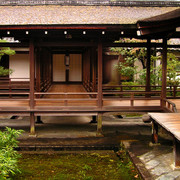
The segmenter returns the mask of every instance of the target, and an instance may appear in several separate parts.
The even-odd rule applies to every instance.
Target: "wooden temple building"
[[[35,117],[46,116],[64,116],[68,115],[72,116],[81,115],[97,116],[98,123],[97,130],[100,134],[102,125],[102,114],[106,112],[141,111],[172,111],[173,105],[166,98],[166,81],[167,47],[177,47],[177,45],[167,45],[168,38],[179,38],[180,14],[180,1],[148,1],[134,0],[118,1],[104,0],[100,1],[94,0],[80,0],[76,1],[50,0],[34,0],[30,1],[26,0],[0,0],[0,33],[1,39],[5,38],[14,41],[2,43],[0,47],[10,47],[16,50],[16,55],[5,58],[6,66],[14,71],[7,77],[0,78],[0,113],[16,116],[30,116],[30,133],[35,134]],[[146,47],[148,52],[147,65],[147,73],[145,91],[125,92],[109,89],[104,86],[104,79],[113,71],[108,62],[112,61],[115,57],[109,56],[105,53],[109,47]],[[162,72],[162,87],[160,92],[152,91],[150,83],[150,59],[152,47],[159,47],[163,49]],[[146,42],[138,43],[115,43],[121,38],[134,38],[146,40]],[[162,43],[152,43],[151,39],[162,39]],[[144,95],[136,97],[137,94]]]

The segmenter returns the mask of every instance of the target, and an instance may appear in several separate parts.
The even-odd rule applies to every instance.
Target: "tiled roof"
[[[122,6],[178,6],[180,5],[180,1],[178,0],[0,0],[0,5],[26,5],[49,5],[88,5],[101,5]]]
[[[108,6],[69,6],[51,5],[47,6],[43,5],[44,6],[0,6],[0,25],[60,25],[83,24],[135,24],[139,20],[147,18],[158,15],[178,9],[174,7],[130,7]]]

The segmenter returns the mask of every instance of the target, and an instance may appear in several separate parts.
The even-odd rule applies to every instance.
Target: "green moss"
[[[138,179],[137,173],[131,162],[123,157],[119,158],[113,153],[106,154],[96,153],[80,153],[78,154],[50,154],[52,155],[44,154],[39,155],[35,154],[33,155],[23,154],[19,162],[19,166],[22,172],[21,174],[16,175],[13,179],[19,180],[23,179],[27,180],[31,179],[36,180],[42,179],[53,180],[94,180],[119,180],[123,179],[127,180]],[[121,155],[124,156],[124,154]]]

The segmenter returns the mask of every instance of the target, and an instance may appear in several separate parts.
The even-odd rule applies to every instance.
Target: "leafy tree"
[[[0,60],[1,62],[1,58],[5,55],[9,55],[10,56],[15,54],[15,51],[8,47],[0,47]],[[12,69],[6,69],[2,66],[0,66],[0,78],[2,76],[6,76],[12,73]],[[0,43],[5,42],[7,41],[1,40],[0,39]]]
[[[122,75],[131,78],[132,81],[134,81],[133,77],[135,76],[133,75],[139,74],[139,79],[135,80],[140,84],[145,86],[146,80],[146,71],[147,53],[147,49],[145,48],[131,48],[123,47],[121,48],[111,48],[111,51],[116,52],[123,56],[124,57],[124,61],[120,62],[116,65],[116,67],[121,74]],[[167,57],[167,84],[170,85],[178,85],[179,83],[179,79],[175,78],[177,77],[177,68],[180,67],[180,63],[173,53],[168,52]],[[157,56],[157,50],[155,49],[151,51],[151,71],[150,69],[151,76],[150,83],[156,85],[160,85],[161,84],[162,72],[162,67],[161,65],[156,67],[154,67],[154,62],[158,60],[161,60],[161,56]],[[138,67],[134,65],[136,61],[140,61],[142,65],[143,69],[139,71],[137,71]],[[135,41],[125,41],[128,42],[137,42]]]
[[[18,166],[18,159],[20,156],[20,155],[14,148],[18,146],[18,142],[17,139],[23,131],[24,130],[17,130],[6,127],[5,131],[0,131],[0,140],[1,138],[0,145],[0,179],[5,180],[3,179],[8,179],[12,176],[21,171],[19,169]]]

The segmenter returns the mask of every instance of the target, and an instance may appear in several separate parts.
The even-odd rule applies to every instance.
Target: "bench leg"
[[[153,143],[157,144],[158,142],[158,126],[153,119],[152,124],[152,143]]]
[[[180,168],[180,141],[175,138],[174,139],[174,159],[176,169],[177,167]]]

